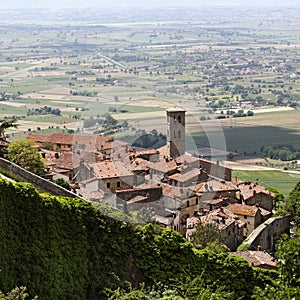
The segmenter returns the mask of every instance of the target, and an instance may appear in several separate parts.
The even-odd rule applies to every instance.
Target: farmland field
[[[252,154],[258,153],[262,146],[286,143],[299,147],[300,123],[299,113],[300,87],[300,60],[299,56],[300,34],[300,12],[298,8],[283,11],[279,8],[261,11],[259,17],[254,10],[237,8],[221,10],[217,8],[209,10],[204,9],[192,10],[186,9],[129,11],[124,19],[124,11],[97,11],[81,10],[76,20],[71,19],[75,16],[67,10],[58,15],[46,10],[42,18],[29,11],[1,11],[2,27],[0,34],[0,118],[17,118],[19,122],[18,132],[51,130],[53,125],[59,130],[77,129],[81,132],[102,132],[101,121],[89,129],[86,120],[104,118],[110,113],[120,124],[126,123],[126,130],[144,130],[148,132],[154,129],[165,134],[165,109],[174,106],[183,107],[187,112],[187,133],[194,138],[193,142],[198,148],[211,146],[210,140],[225,139],[219,147],[230,152]],[[253,112],[254,116],[232,117],[238,111]],[[49,114],[53,109],[56,115]]]

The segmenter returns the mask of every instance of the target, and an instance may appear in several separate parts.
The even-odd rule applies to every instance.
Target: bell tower
[[[179,156],[185,153],[185,110],[178,108],[171,108],[166,110],[167,116],[167,150],[168,156],[173,158],[177,156]]]

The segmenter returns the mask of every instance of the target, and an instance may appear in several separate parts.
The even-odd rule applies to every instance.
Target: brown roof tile
[[[234,214],[241,215],[250,216],[254,217],[257,213],[259,209],[255,206],[252,206],[237,203],[227,206],[227,209],[234,213]]]
[[[111,178],[116,177],[133,176],[133,174],[129,168],[120,161],[114,161],[108,160],[110,161],[104,161],[93,164],[94,172],[101,178]]]

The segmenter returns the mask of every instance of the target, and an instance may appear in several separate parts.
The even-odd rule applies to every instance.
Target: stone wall
[[[72,192],[67,190],[56,184],[48,180],[34,174],[9,161],[5,159],[1,158],[0,159],[0,168],[7,170],[21,181],[28,182],[32,184],[38,190],[43,193],[48,193],[52,195],[58,196],[62,196],[75,198],[79,197],[78,195]]]
[[[255,229],[248,237],[243,243],[249,245],[249,250],[257,250],[259,245],[263,250],[269,250],[274,251],[276,242],[280,237],[284,233],[289,234],[290,228],[290,216],[282,216],[270,218]]]

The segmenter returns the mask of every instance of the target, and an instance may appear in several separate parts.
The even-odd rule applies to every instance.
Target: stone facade
[[[184,154],[185,152],[185,110],[174,108],[176,109],[168,109],[167,112],[167,121],[168,125],[167,132],[167,142],[168,156],[173,158]]]

